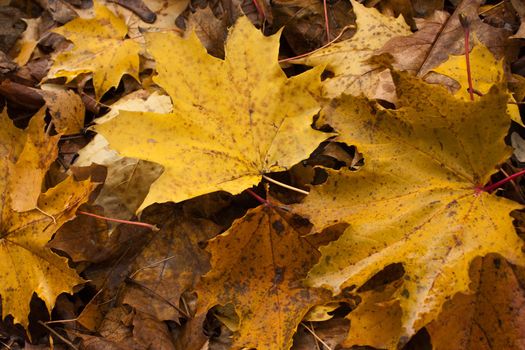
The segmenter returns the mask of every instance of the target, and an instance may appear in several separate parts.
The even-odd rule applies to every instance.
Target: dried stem
[[[464,15],[460,14],[459,19],[464,31],[465,39],[464,37],[465,48],[465,52],[466,66],[468,83],[469,87],[468,89],[471,101],[474,101],[474,89],[472,81],[471,69],[470,64],[470,25],[467,19]]]
[[[268,181],[284,188],[297,192],[308,196],[309,192],[292,186],[282,183],[269,177],[265,175],[262,175],[262,179],[263,178]]]
[[[150,224],[142,222],[125,220],[119,219],[110,218],[103,216],[95,214],[82,211],[77,211],[77,214],[80,214],[108,221],[113,222],[132,225],[144,227],[151,229],[153,231],[159,231],[159,228],[155,225]]]
[[[327,1],[328,0],[323,0],[324,13],[325,23],[326,37],[327,35],[327,42],[330,42],[330,31],[328,14]]]

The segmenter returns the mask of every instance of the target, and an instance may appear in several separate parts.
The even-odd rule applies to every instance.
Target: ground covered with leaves
[[[525,6],[522,0],[487,1],[475,0],[315,0],[130,0],[0,0],[0,295],[1,299],[0,344],[5,349],[135,349],[139,350],[306,349],[525,349],[525,189],[520,176],[525,174],[525,130],[522,119],[525,96]]]

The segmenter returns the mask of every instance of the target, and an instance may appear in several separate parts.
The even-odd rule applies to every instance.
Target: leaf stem
[[[256,199],[262,204],[266,206],[272,206],[270,202],[266,199],[263,198],[250,189],[246,189],[245,191],[251,195]]]
[[[257,0],[252,0],[253,3],[257,10],[258,14],[263,21],[263,22],[266,21],[266,18],[264,13],[260,5]]]
[[[465,52],[466,66],[468,83],[469,87],[468,89],[471,101],[474,101],[474,91],[471,72],[470,59],[469,54],[470,56],[470,26],[468,20],[463,14],[459,14],[459,19],[464,31],[465,39],[464,37],[465,48]]]
[[[127,224],[144,227],[151,229],[153,231],[159,231],[159,228],[155,225],[150,224],[142,222],[135,221],[131,221],[119,219],[110,218],[103,216],[95,214],[82,211],[77,211],[77,215],[78,214],[89,216],[100,219],[112,222]]]
[[[292,186],[288,185],[273,179],[265,175],[262,175],[262,179],[263,178],[268,181],[282,187],[299,193],[307,195],[309,194],[309,192]]]
[[[522,169],[522,170],[509,176],[508,176],[501,180],[493,184],[489,185],[486,186],[482,188],[482,191],[489,192],[489,193],[493,191],[502,185],[513,180],[514,179],[520,176],[525,174],[525,169]]]
[[[326,37],[327,35],[327,42],[330,42],[330,30],[328,14],[327,4],[327,0],[323,0],[324,13],[325,23]]]

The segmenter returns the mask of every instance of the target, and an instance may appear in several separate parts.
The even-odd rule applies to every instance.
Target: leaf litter
[[[186,1],[135,0],[128,2],[41,2],[42,7],[20,7],[18,1],[4,2],[16,30],[2,32],[0,93],[2,97],[0,164],[4,169],[1,203],[2,305],[3,315],[1,341],[11,347],[61,345],[86,348],[177,349],[225,348],[291,349],[367,346],[392,349],[405,347],[450,349],[522,347],[523,267],[521,162],[510,155],[523,136],[519,107],[525,92],[519,50],[523,9],[517,1],[503,5],[484,5],[478,0],[462,0],[455,6],[414,1],[318,2],[299,0],[289,4],[256,0],[248,5],[226,0],[188,5]],[[471,46],[465,47],[465,26],[460,24],[461,15],[468,23]],[[154,232],[138,225],[157,225]]]

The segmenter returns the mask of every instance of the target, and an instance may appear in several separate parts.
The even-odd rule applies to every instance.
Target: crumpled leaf
[[[391,38],[376,54],[387,53],[394,57],[393,67],[399,70],[411,71],[419,76],[423,76],[443,62],[447,60],[449,55],[459,55],[464,54],[465,47],[464,40],[464,30],[459,20],[459,14],[464,15],[469,24],[471,33],[475,33],[478,39],[498,58],[504,57],[506,52],[511,52],[518,47],[514,44],[510,43],[507,39],[511,33],[503,28],[496,28],[481,21],[478,15],[478,10],[481,0],[462,0],[450,17],[446,11],[436,11],[430,18],[415,20],[419,30],[407,36]]]
[[[494,255],[490,255],[472,266],[471,276],[473,281],[472,294],[459,294],[444,305],[443,310],[438,319],[430,324],[427,328],[431,336],[433,348],[437,350],[519,349],[525,348],[525,295],[522,283],[514,272],[512,267],[503,259]]]
[[[292,337],[298,325],[310,307],[322,301],[327,296],[324,290],[302,287],[302,281],[308,270],[318,259],[318,253],[314,244],[294,230],[285,217],[280,215],[274,208],[262,206],[250,210],[243,218],[236,220],[228,231],[209,241],[207,249],[212,253],[211,270],[203,278],[196,290],[199,300],[199,304],[196,318],[206,313],[208,309],[216,305],[233,304],[240,319],[239,331],[233,338],[233,348],[289,349],[292,344]]]
[[[197,10],[189,15],[186,26],[188,31],[194,31],[197,35],[210,54],[220,58],[224,57],[224,43],[227,37],[228,19],[225,15],[219,18],[215,16],[210,7],[205,7],[207,8]]]
[[[505,82],[505,74],[503,64],[503,60],[497,60],[487,47],[482,44],[478,43],[472,50],[469,55],[469,59],[472,73],[471,76],[473,87],[482,94],[487,93],[492,85]],[[432,71],[446,76],[455,80],[460,84],[460,89],[454,92],[456,96],[464,100],[470,100],[468,80],[465,55],[458,56],[450,56],[450,58]],[[518,106],[510,95],[509,98],[514,103],[509,103],[506,110],[513,120],[520,124],[522,124]]]
[[[347,287],[363,285],[369,278],[390,264],[402,263],[405,270],[404,282],[395,295],[403,310],[401,338],[410,336],[437,316],[444,302],[456,293],[468,291],[469,285],[468,266],[474,258],[494,252],[517,264],[525,264],[525,258],[522,252],[523,243],[516,234],[509,212],[521,208],[519,204],[483,191],[479,187],[487,183],[499,164],[509,157],[510,150],[503,141],[510,124],[510,118],[505,114],[507,95],[499,88],[495,88],[475,102],[457,100],[440,86],[430,85],[404,74],[396,74],[399,109],[372,111],[366,100],[350,97],[334,100],[325,112],[327,122],[341,133],[340,140],[355,145],[365,158],[365,165],[357,172],[345,170],[338,172],[330,170],[327,182],[313,189],[303,203],[294,206],[294,211],[308,216],[318,229],[342,221],[351,224],[339,239],[320,249],[323,255],[319,263],[309,272],[308,283],[313,286],[328,286],[336,293]]]
[[[12,177],[18,175],[17,168],[22,167],[32,174],[31,169],[38,168],[40,159],[49,157],[49,149],[55,149],[59,138],[46,135],[44,130],[43,113],[34,116],[28,128],[27,142],[24,142],[23,132],[14,126],[4,112],[0,116],[2,143],[0,147],[0,187],[2,191],[0,195],[0,253],[0,277],[3,282],[0,286],[0,294],[2,298],[2,315],[12,314],[15,321],[27,327],[30,301],[34,292],[46,303],[49,311],[53,308],[57,296],[64,292],[71,293],[74,286],[84,282],[67,263],[67,259],[52,252],[46,245],[56,230],[64,223],[73,217],[77,208],[86,200],[93,187],[89,181],[75,182],[71,177],[40,195],[40,185],[36,188],[31,187],[30,191],[36,191],[39,195],[37,205],[39,209],[19,212],[12,209],[11,190]],[[23,159],[28,145],[34,153],[32,158]],[[40,154],[45,153],[45,157]]]
[[[80,133],[84,126],[84,121],[85,107],[80,96],[76,94],[71,90],[67,90],[44,84],[39,92],[43,97],[53,120],[53,124],[58,132],[64,134],[73,134]]]
[[[89,19],[77,18],[53,31],[73,42],[73,48],[58,54],[54,59],[54,63],[47,75],[47,79],[65,77],[68,82],[83,73],[92,73],[96,98],[100,99],[110,88],[118,86],[121,78],[125,73],[138,80],[139,66],[139,58],[140,44],[130,39],[124,39],[128,30],[125,22],[110,11],[106,7],[94,2],[95,17]]]
[[[329,46],[314,53],[303,59],[296,60],[295,62],[310,65],[317,65],[324,64],[335,76],[324,81],[324,89],[326,96],[330,98],[336,97],[344,93],[358,96],[362,94],[370,98],[377,98],[391,101],[395,100],[395,90],[389,72],[382,68],[368,61],[375,53],[379,49],[391,38],[411,34],[410,29],[401,16],[397,18],[388,17],[383,15],[373,8],[367,8],[356,1],[351,0],[356,18],[357,31],[352,38]]]
[[[231,31],[226,46],[226,60],[221,60],[208,55],[194,33],[185,40],[171,33],[148,33],[148,50],[155,58],[159,75],[153,80],[168,92],[175,107],[173,114],[120,112],[118,117],[95,127],[121,155],[153,161],[163,165],[166,170],[152,186],[141,208],[155,202],[180,201],[214,191],[223,190],[236,194],[260,181],[261,174],[286,169],[305,158],[325,139],[331,135],[311,129],[312,117],[318,110],[318,104],[310,92],[318,90],[320,69],[315,69],[288,79],[277,63],[279,35],[265,37],[245,18],[241,18]]]

